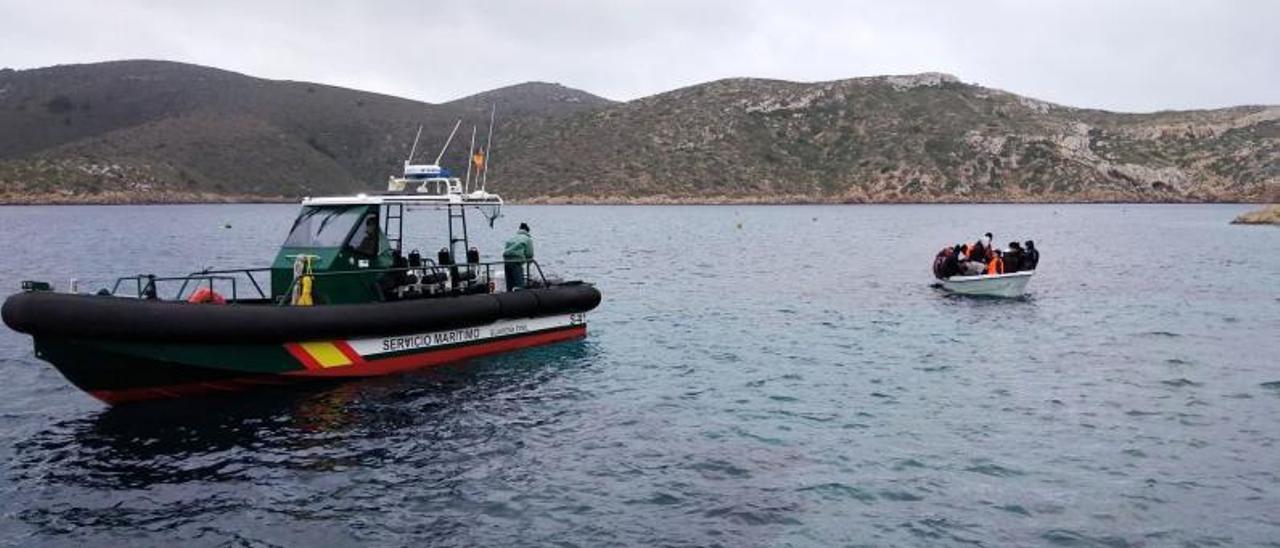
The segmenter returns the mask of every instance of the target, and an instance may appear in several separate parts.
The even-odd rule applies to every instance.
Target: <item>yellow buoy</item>
[[[295,306],[311,306],[314,304],[313,297],[313,290],[314,276],[312,270],[312,260],[318,257],[314,255],[297,255],[293,267],[294,275],[298,282],[295,286],[292,297],[291,304]]]
[[[300,291],[297,298],[293,304],[297,306],[312,306],[313,302],[312,291],[313,277],[308,275],[301,278],[300,283]]]

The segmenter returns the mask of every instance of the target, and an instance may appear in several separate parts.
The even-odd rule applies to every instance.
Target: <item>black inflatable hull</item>
[[[266,305],[205,305],[42,292],[19,293],[7,299],[0,313],[8,327],[34,336],[37,356],[53,364],[75,385],[108,403],[208,393],[317,377],[360,377],[382,375],[468,358],[583,337],[586,333],[586,313],[600,304],[600,293],[591,285],[577,284],[509,293],[383,303],[297,307]]]

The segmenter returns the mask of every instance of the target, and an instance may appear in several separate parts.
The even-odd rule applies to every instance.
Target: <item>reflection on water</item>
[[[61,421],[16,445],[18,458],[12,469],[19,478],[66,483],[113,490],[166,483],[239,480],[270,467],[305,470],[330,470],[347,465],[376,466],[389,455],[379,446],[389,438],[410,439],[425,452],[410,452],[408,456],[430,460],[430,452],[448,449],[451,440],[491,438],[494,425],[477,419],[469,410],[525,400],[564,368],[580,367],[592,360],[593,344],[574,342],[534,350],[504,361],[474,360],[397,376],[341,382],[323,381],[267,388],[243,393],[186,400],[163,400],[106,408],[92,416]],[[213,457],[209,466],[193,466],[191,460],[199,456]],[[365,439],[376,440],[375,446],[360,447]]]
[[[183,523],[182,515],[242,509],[244,489],[281,504],[257,509],[266,513],[323,515],[315,506],[326,496],[365,492],[373,498],[392,485],[440,488],[465,476],[472,451],[512,451],[519,446],[519,430],[548,422],[534,410],[521,408],[525,402],[537,400],[557,376],[590,363],[598,352],[591,343],[577,342],[528,351],[513,359],[464,362],[413,374],[349,382],[322,382],[270,388],[229,397],[216,397],[185,401],[161,401],[105,409],[91,416],[61,421],[16,444],[16,457],[9,467],[10,480],[20,485],[38,485],[66,492],[94,492],[100,503],[83,500],[46,501],[39,493],[16,517],[44,534],[75,535],[93,531],[127,531],[157,523]],[[299,496],[312,478],[358,470],[362,474],[315,491],[323,497]],[[175,507],[166,500],[185,500]]]

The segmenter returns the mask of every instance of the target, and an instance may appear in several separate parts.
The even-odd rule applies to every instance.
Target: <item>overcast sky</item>
[[[1073,106],[1129,111],[1280,103],[1280,0],[1088,0],[842,1],[758,0],[352,1],[321,8],[322,2],[250,0],[0,0],[0,67],[23,68],[130,58],[153,58],[198,63],[269,78],[307,80],[439,102],[506,85],[533,80],[557,82],[614,99],[626,100],[720,78],[743,76],[816,81],[871,75],[936,71],[954,74],[963,80]]]

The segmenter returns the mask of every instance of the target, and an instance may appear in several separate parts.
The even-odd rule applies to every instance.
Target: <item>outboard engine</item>
[[[467,252],[467,263],[473,265],[480,264],[480,255],[478,249],[475,247],[471,247]]]
[[[416,248],[409,253],[408,258],[408,263],[409,267],[414,268],[419,268],[423,266],[422,259],[420,252]]]

